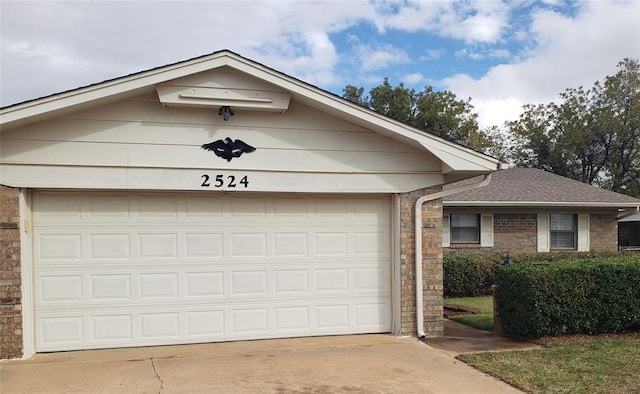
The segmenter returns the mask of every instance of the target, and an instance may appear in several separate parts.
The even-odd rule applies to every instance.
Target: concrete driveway
[[[19,393],[304,393],[520,393],[516,389],[474,369],[444,353],[428,346],[414,338],[402,338],[389,335],[356,335],[344,336],[256,341],[71,352],[34,355],[30,360],[5,361],[0,364],[0,391],[4,394]]]

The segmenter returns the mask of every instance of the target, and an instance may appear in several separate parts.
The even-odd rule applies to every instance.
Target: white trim
[[[401,306],[402,289],[401,282],[401,248],[400,244],[401,224],[401,218],[400,214],[401,208],[400,199],[398,194],[392,194],[392,201],[391,219],[392,227],[392,250],[391,254],[392,260],[391,274],[392,298],[391,302],[392,312],[391,332],[395,335],[402,335]]]
[[[549,214],[537,214],[537,252],[550,252],[550,218]]]
[[[450,216],[449,214],[445,215],[443,213],[443,225],[442,246],[445,247],[450,247],[450,242],[451,244],[450,237],[451,239],[450,228]]]
[[[579,214],[577,219],[577,250],[580,252],[586,252],[590,250],[590,214]]]
[[[494,214],[480,214],[480,247],[494,247],[494,238],[493,234],[494,234],[493,226]]]
[[[31,202],[31,194],[29,189],[19,189],[20,233],[21,259],[21,283],[22,319],[23,359],[29,358],[35,354],[35,336],[33,314],[33,272],[32,245],[33,239],[31,225],[32,221]]]

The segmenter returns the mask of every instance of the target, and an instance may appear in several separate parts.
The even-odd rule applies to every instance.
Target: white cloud
[[[390,45],[384,45],[376,48],[361,44],[356,49],[360,64],[360,70],[367,72],[377,70],[382,68],[386,68],[392,65],[406,64],[411,62],[409,55],[405,52]]]
[[[639,28],[640,3],[636,0],[588,0],[577,2],[558,0],[463,0],[441,1],[405,0],[371,1],[292,1],[270,0],[233,1],[137,1],[91,2],[46,1],[24,2],[0,0],[0,79],[0,106],[66,90],[224,49],[228,49],[325,89],[337,89],[349,83],[379,84],[383,76],[402,77],[406,83],[427,83],[453,91],[459,97],[471,97],[483,125],[499,124],[518,115],[521,104],[551,101],[566,88],[592,84],[615,72],[616,63],[625,57],[640,58]],[[437,81],[432,81],[434,73],[440,73]]]
[[[408,84],[415,84],[427,82],[429,80],[422,73],[418,72],[414,73],[408,74],[402,77],[402,81]]]
[[[429,60],[436,60],[442,57],[447,51],[443,48],[438,48],[440,49],[429,49],[424,52],[427,54],[422,56],[418,59],[422,61]]]
[[[462,97],[470,96],[475,107],[486,114],[481,117],[483,125],[500,124],[506,120],[514,119],[521,111],[514,111],[514,103],[540,103],[552,101],[567,88],[582,86],[591,86],[596,81],[616,72],[616,64],[625,57],[640,57],[638,16],[640,11],[640,3],[627,1],[603,2],[593,1],[580,3],[581,8],[574,18],[551,11],[539,11],[534,14],[530,34],[534,41],[530,49],[521,55],[521,60],[510,64],[502,64],[492,67],[482,78],[474,79],[462,73],[443,79],[442,85]]]

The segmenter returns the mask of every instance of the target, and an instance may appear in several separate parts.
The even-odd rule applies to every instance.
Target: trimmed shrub
[[[444,286],[444,297],[470,297],[490,294],[490,288],[495,282],[496,271],[502,264],[505,259],[506,255],[502,253],[448,253],[443,256]],[[569,251],[561,252],[537,253],[517,253],[509,256],[514,263],[527,262],[546,262],[561,261],[578,258],[611,257],[617,255],[609,253],[603,254]]]
[[[509,336],[531,338],[569,334],[598,334],[640,329],[640,255],[624,255],[617,257],[561,260],[550,263],[526,263],[500,267],[496,274],[496,283],[498,287],[496,302],[504,333]]]
[[[502,260],[495,255],[469,254],[461,255],[445,255],[443,259],[443,267],[444,295],[447,297],[470,297],[489,294],[489,288],[494,284],[497,267],[501,264]]]

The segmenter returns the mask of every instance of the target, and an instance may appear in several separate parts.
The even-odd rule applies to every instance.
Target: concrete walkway
[[[24,393],[267,393],[490,393],[520,393],[516,389],[483,373],[416,339],[380,334],[220,343],[39,354],[28,360],[1,362],[0,367],[0,390],[3,394]]]
[[[424,341],[430,346],[440,350],[454,357],[461,353],[496,351],[519,350],[526,350],[539,349],[540,346],[524,341],[520,341],[497,335],[491,332],[475,329],[465,325],[449,320],[445,319],[444,330],[444,338],[430,339]]]

